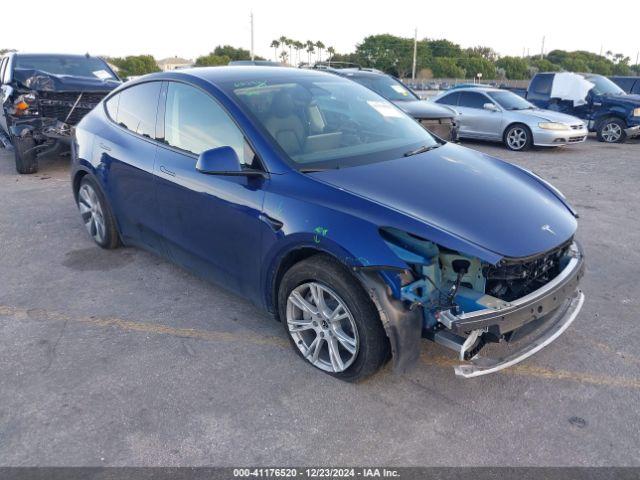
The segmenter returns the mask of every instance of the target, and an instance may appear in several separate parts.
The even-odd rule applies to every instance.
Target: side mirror
[[[243,169],[236,152],[231,146],[224,146],[204,151],[200,154],[196,164],[196,170],[204,174],[230,176],[260,176],[265,177],[266,175],[264,171],[253,169]]]
[[[498,109],[496,105],[492,103],[486,103],[483,105],[483,109],[494,112],[498,111]]]

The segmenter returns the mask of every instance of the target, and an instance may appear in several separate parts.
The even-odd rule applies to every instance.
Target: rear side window
[[[180,83],[170,82],[168,86],[165,114],[165,140],[167,144],[180,149],[197,155],[207,150],[223,146],[231,146],[236,152],[242,164],[252,164],[254,155],[252,151],[246,142],[242,133],[230,117],[216,101],[204,92],[194,87]]]
[[[550,95],[553,79],[553,74],[540,74],[535,76],[530,85],[530,90],[535,93],[541,95]]]
[[[161,86],[161,82],[148,82],[125,89],[118,94],[110,98],[106,103],[107,112],[112,119],[121,126],[137,134],[150,138],[155,138],[155,128],[158,100]]]
[[[485,103],[490,103],[490,100],[481,93],[464,91],[465,92],[460,92],[460,97],[458,103],[459,106],[465,107],[469,108],[482,109]]]
[[[455,106],[458,104],[458,99],[460,95],[460,92],[455,92],[448,95],[446,95],[437,100],[436,99],[436,103]]]

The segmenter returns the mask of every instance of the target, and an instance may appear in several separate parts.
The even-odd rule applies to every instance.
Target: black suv
[[[429,131],[443,140],[456,141],[458,128],[455,119],[455,112],[446,107],[423,100],[397,78],[377,70],[358,67],[336,68],[333,62],[331,67],[327,64],[317,64],[314,68],[324,70],[352,80],[372,90],[393,103],[403,111],[417,120]]]
[[[55,155],[70,146],[75,125],[112,90],[121,83],[118,77],[103,59],[86,55],[39,54],[25,54],[12,52],[0,58],[0,140],[6,147],[14,149],[16,169],[20,173],[35,173],[38,168],[38,159],[46,155]]]

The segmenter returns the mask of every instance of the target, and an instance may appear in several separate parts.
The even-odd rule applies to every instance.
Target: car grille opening
[[[74,126],[106,96],[108,92],[45,92],[41,92],[39,96],[39,109],[42,116],[56,119]],[[70,116],[69,115],[76,101],[78,101]],[[82,97],[78,100],[81,93]]]

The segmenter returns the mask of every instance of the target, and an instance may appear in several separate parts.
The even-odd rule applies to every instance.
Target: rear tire
[[[33,138],[29,137],[23,138],[12,136],[11,140],[14,148],[14,152],[16,171],[21,174],[32,174],[38,172],[38,162],[35,149],[36,144]]]
[[[284,274],[278,290],[278,304],[279,316],[289,339],[297,353],[315,367],[339,379],[350,382],[358,382],[378,371],[389,357],[389,343],[376,308],[358,281],[344,267],[331,257],[319,254],[297,263]],[[311,306],[309,310],[299,309],[300,304]],[[338,351],[338,360],[333,353]],[[319,302],[324,308],[317,308]]]
[[[600,122],[597,128],[597,137],[598,141],[608,143],[623,143],[626,139],[626,133],[623,131],[627,128],[624,121],[618,118],[610,117]]]
[[[510,150],[515,151],[524,151],[529,149],[533,144],[533,136],[531,131],[525,124],[512,124],[505,131],[503,138],[505,146]]]
[[[119,244],[119,236],[117,231],[115,219],[108,203],[97,183],[91,176],[85,175],[82,179],[76,197],[76,201],[85,227],[92,238],[100,247],[107,249],[115,249]]]

